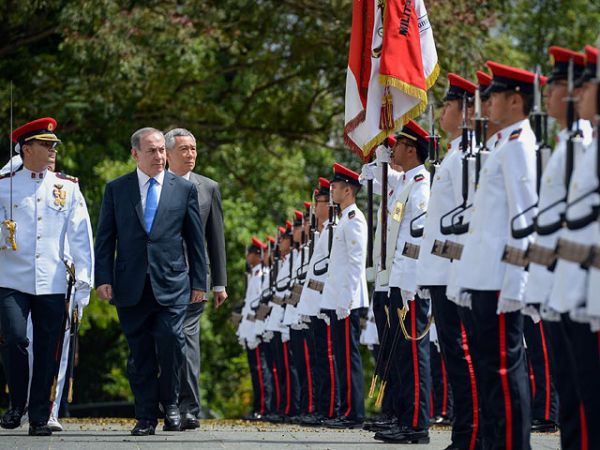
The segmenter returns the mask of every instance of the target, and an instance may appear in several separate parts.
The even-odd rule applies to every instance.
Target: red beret
[[[301,211],[297,210],[294,211],[294,212],[296,220],[302,220],[304,215]]]
[[[252,245],[260,249],[262,249],[266,248],[266,245],[256,237],[252,237]]]
[[[589,64],[597,64],[598,54],[598,49],[595,47],[588,45],[586,45],[584,51],[585,49],[585,53],[586,63]]]
[[[286,220],[286,230],[291,230],[293,226],[292,222],[290,220]]]
[[[280,226],[279,225],[278,230],[281,235],[285,234],[287,230],[285,229],[287,228],[283,227]]]

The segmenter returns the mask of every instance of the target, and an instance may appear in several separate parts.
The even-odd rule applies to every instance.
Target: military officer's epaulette
[[[59,172],[58,172],[55,174],[57,178],[70,181],[74,183],[78,183],[78,178],[70,175]]]
[[[415,174],[414,181],[417,182],[424,180],[425,178],[423,174],[417,174],[416,176]]]
[[[353,210],[348,213],[348,217],[349,219],[353,219],[354,218],[356,214],[355,210]]]
[[[509,136],[509,140],[513,140],[517,139],[520,135],[522,131],[522,129],[515,129],[517,130],[513,130]]]
[[[15,171],[11,173],[9,172],[2,175],[0,175],[0,180],[8,178],[10,178],[16,174],[16,171]]]

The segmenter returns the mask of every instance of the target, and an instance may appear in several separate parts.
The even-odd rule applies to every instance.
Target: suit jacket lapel
[[[165,176],[164,177],[157,211],[153,222],[151,234],[156,230],[160,222],[161,217],[163,216],[168,208],[168,204],[175,176],[169,172],[165,172]]]
[[[140,192],[138,176],[136,171],[130,174],[130,186],[129,190],[130,194],[130,199],[133,205],[137,215],[140,222],[141,227],[145,230],[144,212],[143,211]]]

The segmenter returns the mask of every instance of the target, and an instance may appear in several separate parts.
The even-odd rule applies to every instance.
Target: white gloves
[[[425,299],[431,299],[431,297],[429,289],[425,288],[417,288],[417,294],[420,298]]]
[[[365,164],[362,166],[361,173],[359,179],[361,183],[365,182],[369,180],[373,180],[375,177],[374,171],[376,167],[375,164]]]
[[[338,320],[343,320],[350,316],[350,309],[342,307],[337,307],[336,310],[336,315]]]
[[[401,289],[401,296],[403,301],[406,306],[407,302],[412,301],[415,299],[415,294],[414,292]]]
[[[377,147],[376,152],[376,156],[377,162],[378,164],[383,163],[390,163],[391,161],[391,153],[389,149],[385,146],[381,145]]]
[[[330,326],[330,319],[328,315],[324,313],[321,313],[317,314],[317,317],[323,320],[328,325],[326,326]]]
[[[263,335],[263,340],[266,342],[270,342],[274,335],[273,331],[266,331]]]

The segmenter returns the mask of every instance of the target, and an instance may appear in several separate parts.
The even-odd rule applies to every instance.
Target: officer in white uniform
[[[535,385],[531,392],[536,392],[532,404],[532,431],[554,431],[559,421],[563,447],[580,446],[582,434],[579,412],[580,398],[576,388],[576,374],[573,356],[568,344],[570,338],[564,333],[565,327],[560,322],[560,317],[557,313],[548,314],[548,305],[553,288],[556,261],[554,251],[561,233],[560,229],[550,234],[533,234],[534,241],[529,250],[530,259],[529,274],[525,297],[527,302],[535,307],[534,317],[541,306],[542,321],[534,322],[526,316],[524,329],[528,355]],[[537,216],[537,227],[561,222],[565,207],[566,189],[565,182],[565,170],[567,154],[567,143],[570,133],[568,127],[568,105],[565,100],[568,96],[568,73],[569,61],[573,59],[573,74],[576,80],[581,76],[585,67],[585,54],[558,47],[549,47],[553,68],[546,91],[546,103],[548,115],[556,119],[561,129],[556,139],[557,144],[546,164],[540,182],[538,211],[545,211]],[[574,147],[581,147],[580,142],[589,144],[592,133],[590,123],[581,119],[573,126],[581,131],[581,139],[575,139]],[[578,159],[575,165],[579,164],[582,149],[576,149],[575,154]],[[535,247],[543,251],[542,258],[536,257]],[[551,364],[550,354],[562,355]],[[557,406],[556,384],[560,398]],[[557,416],[560,407],[560,422]]]
[[[442,257],[438,248],[447,238],[460,244],[461,238],[455,235],[446,236],[442,234],[440,224],[443,216],[454,210],[463,203],[462,190],[462,180],[463,160],[467,155],[467,149],[462,149],[462,129],[464,114],[463,106],[467,107],[467,121],[472,114],[474,97],[477,86],[464,78],[451,73],[448,77],[449,87],[444,100],[444,106],[439,124],[449,137],[448,152],[435,172],[417,267],[417,284],[431,297],[433,313],[436,321],[440,352],[444,361],[453,394],[455,418],[452,424],[452,444],[458,448],[469,448],[477,443],[479,430],[478,417],[478,400],[470,338],[472,338],[471,322],[467,308],[456,304],[447,297],[447,287],[451,282],[451,274],[456,268],[449,258]],[[443,222],[447,224],[451,221],[446,217]],[[490,76],[484,90],[492,80]],[[466,96],[467,104],[462,104]],[[432,252],[436,246],[437,253]]]
[[[588,291],[593,269],[586,270],[591,261],[577,262],[571,259],[563,259],[561,247],[576,246],[576,251],[571,256],[582,256],[587,260],[588,251],[581,251],[580,248],[588,248],[592,244],[597,246],[598,238],[596,231],[598,226],[597,215],[592,213],[592,208],[600,204],[600,197],[597,192],[599,181],[597,171],[597,135],[591,142],[585,149],[582,156],[576,159],[575,168],[571,177],[568,193],[568,206],[566,212],[567,227],[562,229],[554,282],[549,304],[554,309],[561,313],[560,325],[563,331],[563,339],[569,351],[560,355],[561,363],[563,356],[568,359],[563,364],[570,364],[575,371],[573,376],[575,390],[580,395],[571,402],[579,402],[580,410],[576,417],[580,419],[581,429],[574,428],[571,437],[575,445],[585,439],[590,449],[600,447],[600,392],[596,387],[600,378],[600,362],[598,342],[598,333],[591,330],[588,322],[592,319],[589,313],[589,306],[598,301],[598,291]],[[597,102],[597,48],[585,46],[586,68],[581,79],[576,83],[582,85],[577,110],[581,119],[593,121],[598,113]],[[561,420],[563,399],[561,395]],[[563,431],[561,423],[561,441]]]
[[[298,314],[310,318],[310,326],[314,335],[314,342],[315,346],[313,371],[314,377],[316,413],[303,419],[301,423],[305,425],[321,425],[325,420],[338,417],[339,411],[339,402],[340,398],[337,374],[335,366],[332,330],[329,316],[321,312],[322,304],[322,294],[329,267],[329,235],[336,228],[330,227],[329,218],[330,181],[320,176],[318,188],[314,192],[316,224],[316,230],[313,237],[314,241],[314,250],[307,267],[308,271],[298,306]]]
[[[334,338],[335,357],[340,387],[340,406],[339,417],[325,422],[326,426],[334,428],[352,428],[361,427],[364,419],[364,386],[362,364],[359,348],[360,328],[360,310],[369,304],[365,270],[367,247],[367,227],[365,217],[356,205],[356,195],[361,187],[357,173],[337,163],[333,165],[334,176],[331,182],[331,195],[335,203],[340,205],[341,215],[334,234],[329,264],[328,276],[323,291],[323,308],[335,311],[335,317],[332,323]]]
[[[491,94],[490,120],[500,126],[502,138],[490,154],[480,174],[480,183],[475,195],[470,228],[458,266],[457,284],[471,293],[476,337],[479,343],[477,382],[482,393],[483,445],[528,449],[531,421],[530,396],[523,342],[523,318],[519,310],[523,307],[527,272],[521,267],[506,264],[502,258],[507,245],[522,251],[528,249],[529,239],[516,239],[510,234],[511,219],[538,201],[535,186],[535,137],[528,119],[533,99],[534,73],[491,62],[487,62],[493,74],[493,80],[489,90]],[[515,225],[521,229],[527,224],[524,216]]]
[[[395,409],[397,424],[387,430],[376,432],[375,439],[387,442],[406,443],[428,443],[430,386],[429,337],[426,333],[430,300],[416,296],[417,289],[416,278],[417,260],[404,254],[406,244],[420,247],[421,237],[411,236],[411,221],[420,217],[413,226],[422,227],[430,193],[429,173],[423,164],[427,158],[429,134],[414,121],[409,121],[395,137],[396,143],[391,152],[391,162],[404,168],[404,172],[396,184],[389,184],[394,192],[387,227],[386,271],[379,271],[377,275],[382,285],[387,285],[390,291],[390,330],[394,331],[402,327],[402,332],[392,334],[397,336],[397,345],[394,353],[389,356],[391,363],[390,376],[397,379],[398,392],[394,393],[396,398]],[[408,311],[400,324],[399,314],[405,307]]]
[[[50,392],[55,372],[57,343],[63,332],[67,278],[64,249],[66,241],[76,268],[75,302],[88,297],[92,285],[93,263],[92,233],[85,201],[79,189],[77,179],[48,171],[47,167],[54,162],[56,153],[55,146],[59,141],[54,132],[57,122],[49,117],[26,124],[13,132],[12,139],[16,141],[24,162],[23,170],[4,176],[0,181],[0,213],[2,220],[2,240],[0,244],[0,311],[0,327],[3,339],[2,353],[9,384],[11,407],[3,416],[0,425],[5,428],[17,428],[27,405],[28,364],[26,328],[27,317],[31,311],[35,344],[33,374],[28,409],[31,435],[50,435],[51,431],[47,425],[50,412]]]

